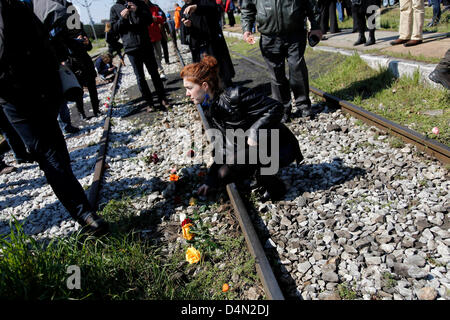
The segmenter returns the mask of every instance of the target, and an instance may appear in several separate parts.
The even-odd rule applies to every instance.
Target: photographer
[[[159,107],[164,110],[169,106],[165,96],[165,91],[163,83],[158,72],[158,66],[156,61],[152,44],[148,32],[148,26],[154,21],[152,16],[144,2],[133,0],[127,2],[124,0],[117,0],[116,4],[110,9],[110,19],[113,31],[120,34],[125,50],[133,67],[134,72],[136,76],[139,89],[143,97],[147,102],[149,112],[153,107],[152,94],[145,79],[144,66],[145,65],[151,77],[158,96]]]

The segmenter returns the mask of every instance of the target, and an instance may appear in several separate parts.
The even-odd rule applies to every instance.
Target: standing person
[[[221,29],[218,23],[219,17],[216,4],[212,1],[208,0],[185,0],[185,5],[182,9],[183,16],[182,21],[186,28],[186,32],[189,37],[189,46],[191,51],[193,62],[199,62],[204,54],[210,55],[216,58],[219,62],[220,77],[226,87],[232,86],[232,79],[235,75],[235,72],[226,42]]]
[[[73,40],[70,46],[70,52],[69,58],[66,64],[74,73],[78,81],[82,87],[87,87],[88,89],[94,116],[97,117],[101,114],[99,109],[100,103],[97,90],[96,81],[97,72],[96,72],[94,64],[91,57],[89,56],[88,51],[92,50],[92,44],[85,33],[82,28],[80,32],[75,31],[73,35]],[[84,109],[84,105],[83,96],[80,96],[76,101],[76,107],[82,119],[87,119]]]
[[[233,0],[226,0],[225,12],[227,12],[230,27],[233,27],[235,24],[236,23],[234,15],[235,6],[233,2]]]
[[[177,46],[177,36],[176,32],[175,23],[173,19],[171,17],[169,13],[167,13],[166,16],[166,24],[169,30],[169,33],[175,48],[179,48]]]
[[[224,89],[220,88],[218,73],[218,64],[216,59],[206,55],[199,63],[190,64],[183,68],[181,75],[187,96],[196,104],[201,104],[212,128],[220,133],[221,137],[215,136],[214,145],[214,162],[208,171],[205,183],[198,190],[198,195],[207,195],[214,188],[249,178],[255,177],[257,182],[265,191],[263,198],[269,199],[273,201],[280,200],[286,192],[286,185],[274,175],[282,168],[295,161],[299,164],[303,159],[297,139],[287,127],[280,123],[283,106],[277,101],[257,93],[251,89],[246,89],[242,87],[231,87]],[[239,130],[240,128],[249,134],[240,143],[228,136],[228,130]],[[249,156],[254,150],[258,154],[270,155],[269,163],[263,164],[260,157],[255,163]],[[273,169],[268,172],[260,169],[269,166]]]
[[[281,9],[276,0],[244,0],[242,4],[242,14],[241,19],[244,40],[253,43],[252,28],[256,21],[258,30],[261,34],[260,45],[261,52],[268,66],[271,77],[272,97],[284,105],[284,114],[282,122],[289,122],[292,108],[290,88],[293,92],[297,109],[304,117],[312,117],[311,104],[309,96],[309,89],[308,72],[304,57],[307,39],[307,32],[305,28],[305,19],[308,18],[311,24],[309,35],[322,39],[322,34],[320,28],[320,12],[315,0],[306,1],[298,0],[284,0]],[[285,62],[286,58],[289,66],[289,81],[285,78]],[[273,9],[266,11],[267,6]]]
[[[219,22],[221,29],[223,29],[226,23],[225,16],[225,8],[222,0],[216,0],[217,8],[217,9],[219,13]]]
[[[145,79],[144,64],[151,76],[158,98],[160,108],[164,110],[170,105],[166,99],[164,86],[158,72],[158,67],[156,62],[153,47],[148,32],[148,26],[154,21],[150,12],[144,3],[136,0],[131,0],[127,2],[124,0],[117,0],[116,4],[110,9],[110,19],[113,31],[119,33],[124,44],[125,52],[128,56],[137,79],[139,89],[143,97],[148,104],[147,110],[150,111],[153,107],[152,94]]]
[[[375,29],[376,25],[374,20],[369,20],[369,17],[375,13],[371,9],[376,7],[379,8],[381,3],[381,0],[352,0],[352,16],[356,23],[357,28],[358,32],[358,37],[357,41],[353,45],[355,46],[363,44],[366,46],[372,45],[376,43],[375,34]],[[369,38],[367,41],[365,36],[366,24],[366,18],[368,19],[367,28],[369,31]]]
[[[114,52],[116,52],[119,57],[121,62],[124,67],[125,65],[124,58],[122,53],[123,45],[123,44],[119,42],[120,36],[116,33],[112,32],[111,22],[107,22],[105,25],[105,40],[108,45],[108,53],[114,56]]]
[[[44,172],[46,178],[57,197],[70,214],[85,230],[100,234],[106,233],[108,229],[107,223],[95,213],[88,200],[82,187],[74,175],[70,163],[70,158],[64,138],[56,118],[61,104],[64,100],[61,81],[58,70],[60,65],[49,42],[48,34],[42,23],[25,4],[17,0],[0,0],[0,104],[9,121],[20,137],[28,150]]]
[[[159,74],[159,75],[162,80],[166,80],[166,78],[162,64],[162,44],[161,46],[162,37],[161,28],[160,28],[165,21],[165,18],[157,5],[153,4],[150,0],[143,0],[146,5],[147,5],[150,12],[152,16],[153,21],[148,27],[148,31],[153,47]]]
[[[397,45],[402,44],[406,47],[413,46],[417,45],[423,42],[423,28],[425,11],[424,4],[424,0],[400,0],[400,15],[399,38],[395,40],[390,42],[391,45]]]
[[[336,33],[340,32],[338,26],[336,14],[336,0],[318,0],[318,4],[321,16],[320,17],[320,26],[322,34],[325,35],[329,30],[331,34],[332,33]]]
[[[175,3],[174,8],[175,9],[174,14],[174,19],[175,29],[177,33],[179,29],[180,31],[181,23],[181,7],[177,4],[179,3]]]

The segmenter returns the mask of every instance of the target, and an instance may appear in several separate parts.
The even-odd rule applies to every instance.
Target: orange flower
[[[189,205],[191,206],[195,206],[197,203],[197,198],[196,200],[193,196],[191,199],[190,197]]]
[[[186,252],[186,260],[191,264],[199,262],[201,258],[201,254],[198,250],[193,247],[189,247]]]
[[[170,181],[174,181],[175,182],[179,180],[179,176],[175,174],[170,174],[170,178],[169,179]]]
[[[182,226],[182,228],[183,238],[187,240],[191,240],[193,239],[195,235],[194,234],[190,232],[190,227],[194,226],[193,225],[192,223],[188,223]]]
[[[222,287],[222,292],[227,292],[229,289],[229,285],[226,283],[224,283]]]

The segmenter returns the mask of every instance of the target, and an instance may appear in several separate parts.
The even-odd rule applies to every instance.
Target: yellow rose
[[[201,258],[201,255],[199,251],[193,247],[189,247],[186,252],[186,259],[190,264],[199,262]]]
[[[191,223],[189,223],[182,226],[183,239],[184,237],[187,240],[192,240],[192,239],[195,235],[192,233],[190,233],[190,228],[193,224]]]

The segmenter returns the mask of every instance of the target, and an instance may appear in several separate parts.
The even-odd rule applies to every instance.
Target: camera
[[[310,36],[309,36],[308,40],[310,47],[313,47],[318,44],[320,40],[319,39],[316,35],[312,35]]]
[[[128,2],[125,4],[126,9],[130,9],[130,6]]]

